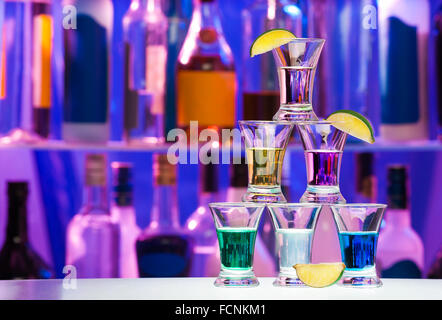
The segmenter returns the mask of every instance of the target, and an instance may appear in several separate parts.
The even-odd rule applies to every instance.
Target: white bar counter
[[[442,299],[442,280],[416,279],[383,279],[383,287],[370,289],[352,288],[345,288],[335,285],[325,288],[280,288],[272,286],[273,278],[259,278],[260,286],[253,288],[218,288],[213,285],[214,278],[147,278],[143,279],[76,279],[76,288],[68,288],[75,283],[62,279],[46,280],[18,280],[0,281],[0,300],[16,300],[20,299],[37,300],[126,300],[241,300],[322,300],[326,299],[343,300],[375,299],[380,300],[401,299],[410,300],[438,300]]]

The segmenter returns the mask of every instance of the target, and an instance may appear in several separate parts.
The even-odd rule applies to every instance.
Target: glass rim
[[[364,208],[362,207],[371,208],[386,208],[387,206],[387,204],[374,203],[347,203],[343,204],[329,204],[331,208],[332,207],[336,207],[340,208],[343,207],[343,208],[347,207]]]
[[[298,207],[303,208],[301,207],[312,208],[320,208],[324,205],[320,203],[267,203],[266,206],[270,208],[273,207],[281,208],[288,207]]]
[[[240,124],[247,124],[245,125],[253,124],[259,124],[280,125],[293,125],[296,123],[289,121],[283,120],[283,121],[265,120],[238,120],[239,125]]]
[[[231,208],[250,208],[248,207],[255,208],[260,208],[265,207],[265,203],[253,202],[214,202],[207,205],[212,208],[218,207]]]
[[[345,123],[345,121],[332,120],[328,120],[322,119],[320,120],[302,120],[294,121],[292,122],[296,125],[314,125],[327,124],[331,125],[341,123]]]
[[[290,40],[287,44],[293,42],[320,42],[318,43],[324,42],[327,40],[323,38],[314,38],[316,37],[310,38],[301,37],[297,37],[295,38],[279,38],[282,40]]]

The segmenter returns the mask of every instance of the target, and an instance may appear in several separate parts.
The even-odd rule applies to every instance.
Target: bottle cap
[[[8,181],[7,184],[7,190],[8,196],[10,200],[16,200],[21,201],[27,198],[28,194],[28,182],[26,181]]]
[[[153,177],[154,181],[153,182],[155,186],[162,185],[176,185],[176,165],[172,164],[168,161],[167,154],[153,154]]]
[[[111,164],[113,179],[113,186],[116,187],[132,187],[132,164],[124,162],[112,162]]]
[[[112,162],[111,165],[112,169],[113,183],[114,198],[116,203],[121,206],[125,206],[133,204],[132,197],[133,186],[132,183],[132,164],[123,162]]]
[[[374,157],[373,153],[363,152],[365,153],[356,153],[356,188],[357,192],[369,198],[375,200],[376,196],[376,178],[374,174]]]
[[[388,207],[392,209],[406,209],[408,206],[408,182],[407,184],[408,176],[408,167],[403,165],[390,165],[388,168],[388,176],[387,199]]]
[[[358,177],[365,177],[369,176],[373,174],[374,157],[373,153],[368,152],[364,152],[362,153],[358,153],[356,154],[357,174]]]
[[[86,186],[106,186],[106,159],[105,155],[101,154],[86,154],[85,175]]]
[[[232,187],[243,188],[248,186],[248,166],[245,160],[245,157],[241,157],[241,163],[237,164],[232,163],[231,167],[230,168],[230,186]]]
[[[201,184],[201,191],[204,192],[208,192],[213,193],[218,192],[219,188],[219,179],[218,166],[212,163],[208,163],[210,164],[200,164]]]

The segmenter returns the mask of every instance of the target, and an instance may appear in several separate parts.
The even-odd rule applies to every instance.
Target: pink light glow
[[[268,4],[267,17],[269,20],[274,20],[276,15],[276,4],[275,0],[268,0]]]
[[[158,222],[154,221],[152,222],[151,222],[150,226],[153,230],[154,229],[158,228]]]
[[[194,253],[199,254],[213,254],[217,252],[216,248],[213,246],[196,246],[194,249]]]
[[[188,224],[188,228],[189,230],[193,230],[195,229],[197,225],[197,221],[195,220],[191,220]]]
[[[189,61],[193,51],[195,49],[196,45],[196,41],[186,41],[185,39],[185,46],[183,46],[179,59],[179,60],[181,64],[186,65]],[[201,24],[201,16],[198,14],[192,18],[192,22],[190,26],[189,27],[188,34],[186,38],[190,38],[197,39],[199,31],[199,27]]]
[[[269,224],[265,224],[263,228],[263,231],[266,232],[266,233],[271,231],[271,225]]]
[[[148,1],[148,5],[147,10],[150,12],[154,12],[155,10],[155,5],[154,1]]]
[[[139,3],[137,2],[132,2],[130,6],[130,9],[134,11],[138,9],[139,7]]]

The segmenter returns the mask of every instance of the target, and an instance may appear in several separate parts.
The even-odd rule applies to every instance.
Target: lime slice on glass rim
[[[316,288],[320,288],[329,286],[337,282],[341,277],[345,268],[345,264],[340,262],[335,263],[330,263],[308,264],[297,264],[293,266],[296,270],[298,277],[302,282],[308,286]]]
[[[250,57],[252,57],[268,52],[285,44],[286,44],[297,37],[291,32],[287,30],[283,29],[272,29],[265,32],[258,36],[252,44],[250,48]]]
[[[338,121],[332,125],[340,130],[349,134],[350,135],[369,143],[375,143],[374,135],[374,131],[371,124],[369,120],[359,113],[352,110],[339,110],[334,112],[327,117],[325,121]]]

